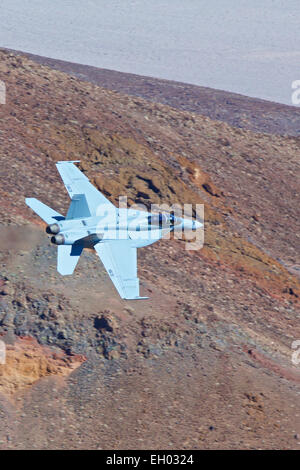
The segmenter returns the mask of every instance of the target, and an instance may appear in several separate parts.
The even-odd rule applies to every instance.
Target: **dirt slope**
[[[238,128],[248,129],[256,132],[283,135],[300,136],[300,109],[295,107],[244,96],[234,93],[179,82],[136,75],[58,60],[13,50],[14,53],[24,55],[38,63],[69,74],[82,80],[87,81],[108,89],[143,98],[155,103],[165,104],[184,111],[188,111],[207,116],[212,119],[222,121]]]
[[[0,106],[1,217],[0,242],[0,333],[9,346],[7,353],[10,365],[28,347],[28,358],[35,381],[24,379],[23,367],[16,375],[14,389],[9,369],[0,368],[0,446],[7,448],[299,448],[299,393],[300,369],[291,362],[291,342],[300,338],[299,317],[300,282],[297,276],[299,261],[299,138],[254,133],[196,114],[111,91],[32,62],[27,58],[0,50],[0,79],[7,84],[7,104]],[[64,159],[81,159],[80,167],[112,201],[127,193],[130,202],[205,203],[205,247],[200,251],[186,251],[184,241],[162,241],[139,252],[139,273],[143,293],[150,296],[149,301],[133,302],[120,300],[93,251],[84,252],[74,276],[62,278],[56,271],[55,248],[49,244],[43,225],[24,204],[24,196],[37,197],[57,210],[65,213],[69,201],[53,162]],[[39,343],[20,343],[25,336]]]

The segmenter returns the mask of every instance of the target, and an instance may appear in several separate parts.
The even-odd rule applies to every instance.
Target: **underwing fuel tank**
[[[54,223],[55,224],[51,224],[46,227],[46,233],[51,234],[58,234],[60,230],[60,228],[58,224]]]

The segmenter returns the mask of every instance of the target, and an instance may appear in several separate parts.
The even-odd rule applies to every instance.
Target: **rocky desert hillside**
[[[184,93],[179,107],[169,100],[167,105],[159,102],[159,83],[152,79],[153,100],[109,90],[109,76],[104,89],[91,81],[88,70],[83,80],[10,51],[0,50],[0,79],[7,85],[6,105],[0,105],[1,218],[0,241],[0,335],[7,345],[7,362],[0,366],[0,448],[196,449],[201,448],[299,448],[300,439],[299,396],[300,368],[291,361],[293,341],[300,339],[299,216],[300,209],[298,111],[282,105],[271,116],[269,104],[249,102],[255,125],[235,127],[229,105],[219,104],[226,119],[214,120],[196,110],[184,110]],[[24,197],[36,197],[64,214],[70,201],[53,163],[66,159],[81,160],[80,168],[111,201],[116,202],[119,195],[128,194],[129,203],[205,203],[205,245],[201,251],[185,251],[185,242],[178,240],[163,241],[139,251],[139,273],[143,294],[150,295],[147,301],[124,301],[119,298],[94,252],[86,250],[73,277],[61,277],[56,271],[56,248],[50,244],[41,222],[24,204]],[[292,122],[290,136],[280,123],[284,118]],[[133,90],[132,77],[128,75],[128,86]],[[111,88],[117,82],[112,71]]]
[[[54,59],[17,51],[11,51],[17,54],[24,55],[38,63],[66,73],[79,79],[93,83],[104,88],[143,98],[155,103],[165,104],[181,110],[188,111],[210,117],[212,119],[226,122],[234,127],[246,129],[261,133],[268,133],[280,135],[300,136],[300,109],[293,106],[289,106],[254,98],[250,98],[239,94],[183,83],[115,71]]]

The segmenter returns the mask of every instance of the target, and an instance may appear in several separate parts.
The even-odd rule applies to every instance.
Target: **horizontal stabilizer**
[[[73,245],[60,245],[56,248],[58,249],[57,254],[57,271],[62,275],[71,275],[74,271],[79,259],[83,249],[83,246],[80,244],[75,244]]]
[[[60,220],[64,220],[65,218],[60,214],[41,202],[35,198],[26,198],[25,201],[28,206],[43,220],[48,224],[51,224],[56,222]]]

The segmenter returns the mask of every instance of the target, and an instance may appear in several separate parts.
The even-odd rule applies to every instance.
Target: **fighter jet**
[[[137,276],[137,248],[149,245],[162,238],[165,233],[175,230],[175,228],[195,230],[203,225],[198,221],[177,217],[173,214],[156,213],[124,208],[117,208],[91,184],[87,177],[73,164],[78,161],[62,161],[55,164],[71,199],[70,205],[66,217],[34,198],[26,198],[25,202],[47,225],[46,232],[52,235],[51,242],[57,246],[57,271],[62,275],[71,275],[74,271],[82,251],[86,247],[95,249],[120,296],[124,299],[146,299],[139,295],[139,280]]]

